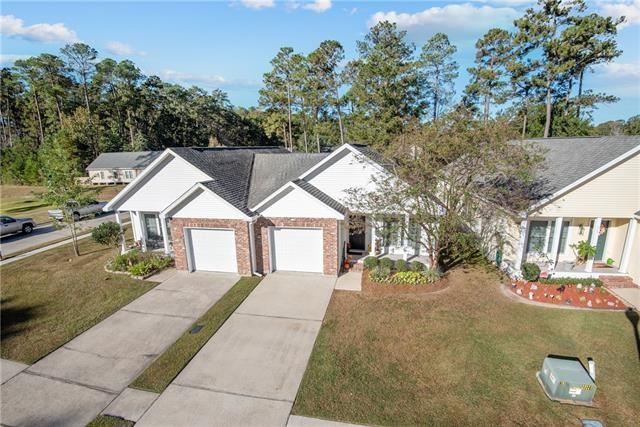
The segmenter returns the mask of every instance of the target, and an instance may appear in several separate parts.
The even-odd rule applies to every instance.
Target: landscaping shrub
[[[371,270],[377,266],[378,266],[378,258],[373,256],[369,256],[364,259],[363,263],[365,267],[366,268]]]
[[[441,274],[435,269],[428,269],[423,273],[428,284],[429,283],[434,283],[440,279],[441,278]]]
[[[401,272],[406,272],[409,268],[407,261],[400,259],[395,262],[395,267],[396,271]]]
[[[119,225],[116,222],[110,221],[101,224],[92,230],[92,239],[97,243],[105,246],[114,247],[118,246],[120,243],[122,232]]]
[[[421,272],[409,271],[403,271],[395,274],[390,278],[389,283],[394,284],[400,285],[404,284],[413,285],[417,285],[426,283],[425,275]]]
[[[538,279],[540,274],[540,269],[538,265],[533,263],[525,263],[523,264],[522,265],[522,274],[524,279],[528,281],[534,281]]]
[[[426,265],[419,261],[413,261],[411,264],[411,269],[412,271],[421,272],[426,271]]]
[[[369,272],[369,279],[373,282],[385,283],[389,280],[391,273],[390,267],[379,265]]]
[[[383,258],[379,260],[379,266],[384,267],[390,270],[394,267],[394,262],[392,259],[388,258]]]
[[[559,285],[574,285],[581,284],[585,286],[589,286],[593,283],[596,287],[600,287],[604,284],[600,279],[592,278],[548,278],[544,279],[539,279],[540,284]]]
[[[111,270],[125,272],[125,271],[136,276],[144,276],[156,271],[164,269],[172,265],[173,261],[171,257],[166,256],[156,253],[142,252],[136,249],[120,255],[117,255],[110,265]]]

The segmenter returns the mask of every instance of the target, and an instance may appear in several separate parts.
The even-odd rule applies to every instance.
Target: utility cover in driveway
[[[274,270],[286,271],[309,272],[323,273],[323,233],[322,229],[308,228],[274,228],[272,236],[273,240],[272,245],[274,256]]]
[[[235,237],[235,230],[223,229],[202,229],[194,228],[189,230],[189,238],[191,254],[192,270],[220,272],[237,272]]]

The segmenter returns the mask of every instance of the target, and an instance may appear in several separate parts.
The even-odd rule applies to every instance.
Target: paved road
[[[336,279],[327,276],[290,273],[274,273],[267,276],[230,317],[145,413],[136,425],[140,427],[166,425],[183,426],[230,425],[253,426],[285,426],[304,373],[334,287]]]
[[[45,224],[37,226],[31,234],[27,235],[21,233],[0,237],[0,249],[4,258],[18,252],[22,252],[31,248],[38,247],[50,242],[54,242],[64,238],[70,238],[70,233],[67,226],[57,230],[52,224]],[[81,233],[91,229],[104,222],[111,221],[115,221],[115,214],[104,214],[98,217],[78,222],[78,232]],[[122,216],[123,221],[128,221],[128,214]]]
[[[20,426],[84,426],[96,416],[160,354],[188,329],[202,314],[233,286],[239,277],[233,274],[177,272],[164,282],[26,369],[19,372],[20,366],[16,366],[17,374],[2,384],[0,419],[1,425]]]

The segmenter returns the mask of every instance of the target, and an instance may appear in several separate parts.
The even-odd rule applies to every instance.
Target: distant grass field
[[[45,188],[38,186],[0,185],[0,213],[15,217],[32,217],[38,224],[48,222],[49,220],[47,212],[51,207],[41,200],[40,194],[45,193]],[[115,186],[109,186],[90,188],[87,191],[97,190],[96,198],[100,200],[110,200],[124,188],[123,184]]]

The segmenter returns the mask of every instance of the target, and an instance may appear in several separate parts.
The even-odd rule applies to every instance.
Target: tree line
[[[617,27],[623,20],[586,13],[585,0],[539,0],[537,6],[527,9],[510,30],[492,28],[476,42],[475,65],[467,70],[471,79],[458,97],[454,89],[460,66],[455,59],[457,48],[444,33],[436,33],[418,49],[393,22],[377,22],[357,44],[357,57],[347,62],[343,46],[336,40],[323,41],[315,50],[305,55],[289,47],[281,48],[271,62],[271,69],[264,75],[257,108],[234,108],[223,91],[181,86],[165,82],[156,76],[144,76],[131,60],[98,59],[98,51],[79,42],[62,48],[59,55],[45,54],[15,62],[13,67],[0,70],[0,114],[3,182],[42,183],[47,153],[64,151],[79,173],[102,151],[160,150],[172,146],[250,145],[279,144],[292,150],[319,151],[328,146],[351,142],[386,146],[413,126],[437,121],[443,114],[458,110],[467,112],[481,123],[500,118],[522,137],[575,136],[602,133],[638,133],[640,118],[635,116],[625,123],[610,122],[594,127],[590,114],[599,104],[617,101],[614,96],[585,89],[590,70],[621,55],[616,42]]]
[[[584,88],[589,73],[596,65],[610,62],[621,54],[616,41],[617,27],[623,20],[587,13],[584,0],[539,0],[538,5],[528,9],[516,20],[512,31],[492,28],[476,42],[475,65],[467,70],[471,78],[456,103],[454,84],[459,75],[459,65],[454,59],[457,49],[443,33],[434,34],[419,50],[394,23],[378,22],[357,44],[357,57],[344,65],[344,50],[338,41],[323,41],[318,48],[306,56],[284,46],[271,61],[272,69],[265,74],[259,102],[268,134],[276,136],[290,147],[305,150],[346,141],[385,145],[404,132],[415,122],[424,124],[453,109],[470,110],[479,121],[486,123],[492,118],[507,117],[512,127],[523,137],[578,136],[614,129],[630,133],[639,117],[632,118],[627,126],[593,127],[591,113],[600,104],[618,101],[614,96]]]
[[[2,68],[0,76],[1,97],[0,102],[0,146],[2,150],[2,182],[33,184],[42,183],[45,177],[44,167],[50,163],[46,157],[62,148],[78,175],[101,152],[122,151],[159,150],[173,146],[254,145],[279,143],[268,138],[258,121],[245,117],[244,113],[232,107],[225,92],[219,90],[207,91],[197,87],[186,88],[176,84],[167,83],[156,76],[144,76],[139,68],[130,60],[116,61],[110,58],[97,61],[98,51],[82,42],[62,47],[59,55],[44,53],[38,56],[16,61],[12,68]]]

